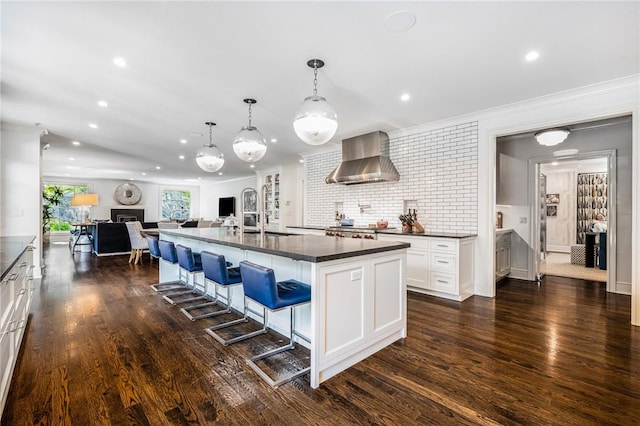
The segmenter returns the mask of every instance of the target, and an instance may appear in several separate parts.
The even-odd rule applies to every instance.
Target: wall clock
[[[140,201],[141,197],[141,192],[139,188],[134,184],[130,183],[123,183],[116,188],[114,194],[116,199],[120,204],[127,205],[135,205]]]

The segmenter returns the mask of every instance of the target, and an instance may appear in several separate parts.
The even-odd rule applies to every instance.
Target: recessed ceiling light
[[[126,67],[127,64],[125,59],[122,57],[116,57],[115,59],[114,57],[113,63],[117,66],[122,68]]]
[[[160,166],[156,166],[155,168],[156,170],[160,170],[162,168]]]
[[[179,159],[184,160],[185,158],[185,156],[183,155],[179,155]]]
[[[555,161],[550,164],[553,166],[557,166],[559,163],[556,161]]]
[[[300,163],[304,163],[304,159],[300,159],[299,161]]]
[[[105,108],[109,105],[108,104],[106,101],[102,100],[99,100],[101,101],[98,101],[98,105],[101,107]]]
[[[411,94],[405,93],[403,94],[402,94],[400,98],[402,101],[406,101],[410,100],[411,96],[409,95]]]
[[[254,168],[255,166],[256,165],[252,164],[251,163],[250,168]]]
[[[72,141],[72,144],[76,146],[79,146],[80,144],[80,142],[78,141]]]
[[[406,10],[399,10],[388,15],[384,20],[384,27],[386,31],[393,32],[404,32],[409,30],[415,25],[416,21],[416,15],[412,11]]]
[[[70,176],[70,174],[69,173],[65,173],[65,176]]]
[[[219,172],[218,174],[219,176],[223,175],[223,172]]]
[[[277,139],[276,138],[272,138],[270,141],[273,143],[277,143]]]
[[[76,159],[73,157],[69,157],[68,160],[73,161]]]
[[[202,177],[198,177],[198,180],[202,180]]]
[[[140,173],[144,176],[146,176],[147,173],[145,172]]]
[[[529,61],[535,61],[539,56],[539,52],[535,51],[530,51],[525,57],[526,60]]]
[[[187,143],[187,140],[186,139],[182,139],[181,138],[180,143],[185,144]]]
[[[94,123],[89,123],[89,127],[93,129],[97,129],[98,127],[98,125]]]
[[[128,179],[132,181],[135,179],[132,177],[130,178]]]

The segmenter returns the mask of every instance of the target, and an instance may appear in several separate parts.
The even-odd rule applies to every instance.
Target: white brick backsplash
[[[477,182],[478,171],[477,122],[469,122],[390,140],[390,156],[400,174],[400,181],[352,185],[325,184],[325,179],[341,161],[341,152],[337,151],[309,156],[306,161],[305,196],[305,226],[330,226],[335,224],[334,220],[336,203],[342,203],[344,215],[354,219],[357,226],[366,226],[380,219],[388,219],[390,227],[401,227],[397,216],[403,211],[405,200],[415,200],[419,220],[428,231],[477,232],[478,195]],[[358,203],[371,205],[361,214]]]

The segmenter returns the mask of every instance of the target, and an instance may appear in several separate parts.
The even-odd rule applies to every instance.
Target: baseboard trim
[[[631,295],[632,293],[632,288],[631,283],[623,282],[618,281],[616,284],[614,293],[619,294]]]
[[[552,245],[548,245],[547,248],[547,252],[567,253],[568,255],[570,252],[570,246]]]

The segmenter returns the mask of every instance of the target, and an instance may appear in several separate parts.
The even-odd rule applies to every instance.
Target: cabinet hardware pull
[[[19,292],[18,295],[22,295],[26,292],[26,288],[22,288]]]
[[[18,323],[18,327],[17,325],[16,330],[18,330],[24,328],[26,324],[26,320],[20,320]]]
[[[14,281],[18,278],[18,274],[16,273],[9,275],[8,281]]]
[[[448,264],[450,262],[446,261],[439,260],[436,262],[444,264]]]
[[[440,283],[447,284],[448,282],[447,281],[439,280],[436,281]]]
[[[439,247],[443,247],[444,248],[449,247],[446,245],[440,244],[436,245]]]
[[[9,326],[7,330],[7,333],[11,333],[16,331],[17,327],[12,328],[11,325],[13,324],[17,325],[17,321],[14,320],[9,323]]]

